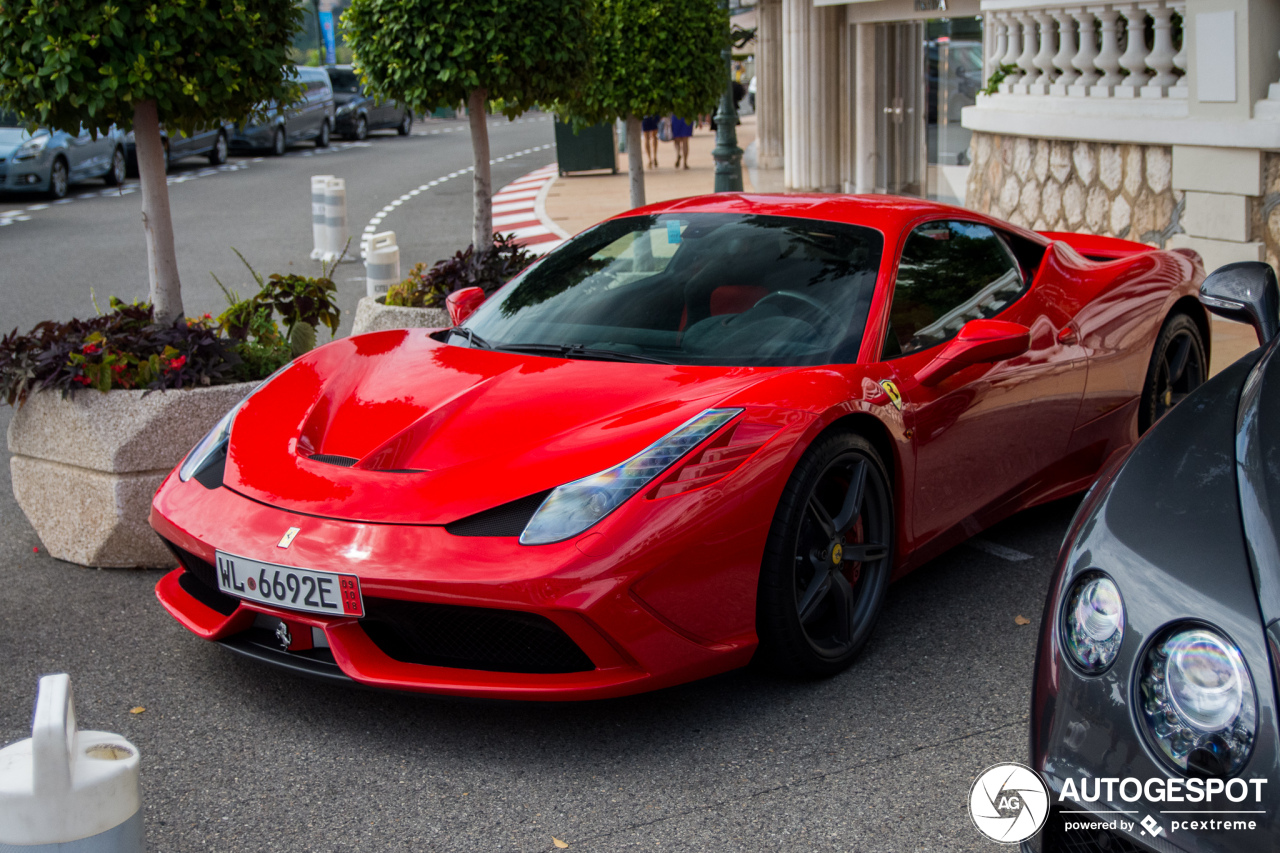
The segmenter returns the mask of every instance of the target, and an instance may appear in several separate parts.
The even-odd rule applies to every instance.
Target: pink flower
[[[185,365],[187,360],[185,356],[178,356],[170,361],[165,369],[170,372],[182,369]]]

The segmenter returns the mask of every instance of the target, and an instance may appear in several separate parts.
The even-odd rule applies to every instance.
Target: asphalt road
[[[991,850],[966,816],[971,780],[992,762],[1026,759],[1029,690],[1037,630],[1053,560],[1076,503],[1070,500],[1022,514],[932,562],[892,588],[878,631],[852,670],[824,682],[791,682],[746,670],[640,697],[573,705],[529,705],[379,694],[306,681],[244,660],[191,636],[162,610],[151,591],[161,572],[85,569],[49,559],[12,499],[7,464],[0,477],[0,744],[28,736],[37,676],[62,670],[72,674],[80,726],[120,732],[142,749],[144,820],[151,851],[544,851],[560,838],[573,850],[843,851]],[[309,265],[308,175],[324,170],[347,178],[352,231],[405,190],[469,165],[467,135],[451,132],[340,150],[316,160],[297,154],[175,184],[172,192],[189,313],[220,308],[221,298],[207,271],[235,280],[234,245],[265,272]],[[32,212],[31,219],[0,229],[0,314],[7,328],[91,310],[87,290],[136,298],[146,291],[135,196],[91,198]],[[411,260],[433,260],[465,244],[469,230],[470,181],[454,179],[406,203],[388,218]],[[494,129],[494,158],[549,142],[550,124],[534,123]],[[495,165],[495,185],[551,161],[545,150]],[[338,274],[346,308],[359,294],[354,264]],[[7,426],[10,410],[0,406],[0,429]]]
[[[358,242],[365,226],[380,209],[421,185],[470,168],[473,159],[466,121],[418,121],[411,136],[400,138],[392,131],[377,131],[361,144],[335,138],[330,149],[315,149],[311,143],[296,144],[282,159],[264,153],[233,157],[226,166],[214,170],[199,156],[177,162],[170,173],[170,199],[186,314],[220,313],[228,303],[212,277],[246,297],[257,289],[233,249],[238,249],[259,273],[319,272],[320,264],[308,259],[312,248],[310,175],[331,174],[346,180],[348,222],[356,261],[340,265],[335,273],[346,332],[365,287],[363,264],[358,261]],[[0,193],[0,239],[0,330],[27,329],[41,320],[92,316],[94,295],[103,309],[112,294],[127,301],[146,298],[148,290],[146,254],[136,179],[130,179],[120,191],[95,180],[73,186],[68,199],[57,203],[30,194]],[[435,262],[470,243],[472,183],[469,174],[459,174],[399,205],[378,230],[396,230],[403,272],[417,261]],[[491,158],[505,158],[491,167],[495,188],[554,160],[552,124],[548,115],[531,114],[514,123],[500,117],[490,119]]]

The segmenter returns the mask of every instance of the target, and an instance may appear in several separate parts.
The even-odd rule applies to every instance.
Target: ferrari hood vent
[[[311,461],[343,467],[350,467],[360,460],[352,457],[330,454],[314,454],[309,457]]]

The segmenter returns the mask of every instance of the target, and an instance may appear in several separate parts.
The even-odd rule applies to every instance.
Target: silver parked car
[[[237,127],[230,140],[233,149],[269,149],[274,155],[283,155],[289,145],[299,141],[312,140],[317,148],[328,147],[334,123],[335,109],[333,91],[329,76],[323,68],[300,66],[294,68],[295,77],[304,85],[304,97],[297,103],[283,110],[272,106],[266,119],[259,124]]]
[[[42,128],[30,131],[15,114],[0,112],[0,190],[47,193],[55,198],[65,197],[71,184],[98,178],[113,186],[123,182],[126,175],[126,163],[123,133],[113,127],[106,133],[95,136],[83,128],[76,134]]]

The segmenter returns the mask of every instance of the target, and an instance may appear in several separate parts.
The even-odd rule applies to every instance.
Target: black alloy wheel
[[[287,146],[284,128],[277,125],[273,134],[271,150],[274,156],[283,156],[287,150]]]
[[[368,121],[366,116],[362,115],[357,117],[355,124],[354,138],[360,142],[368,138]]]
[[[1178,403],[1202,384],[1207,376],[1208,360],[1200,328],[1189,316],[1180,313],[1172,315],[1166,322],[1157,340],[1144,384],[1139,415],[1139,432],[1144,433]]]
[[[406,136],[410,134],[412,128],[413,118],[412,112],[406,111],[399,126],[398,125],[397,131],[400,136]]]
[[[122,148],[116,148],[113,152],[108,172],[104,177],[104,182],[109,186],[118,186],[122,184],[126,177],[126,160],[124,152]]]
[[[51,167],[48,193],[55,199],[62,199],[68,194],[69,180],[67,162],[61,157],[56,157]]]
[[[219,131],[213,147],[208,154],[208,161],[213,166],[219,166],[227,163],[229,147],[225,132]]]
[[[315,140],[314,144],[316,148],[328,148],[330,144],[330,137],[331,131],[329,122],[326,118],[322,123],[319,135]]]
[[[771,527],[761,572],[757,606],[757,629],[760,639],[759,658],[780,673],[813,677],[832,676],[849,666],[869,637],[883,604],[892,564],[894,529],[892,490],[884,464],[871,444],[855,433],[835,433],[819,439],[804,455],[786,485]]]

